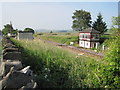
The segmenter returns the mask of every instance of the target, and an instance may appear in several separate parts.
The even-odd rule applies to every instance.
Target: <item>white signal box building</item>
[[[98,48],[98,47],[100,43],[99,44],[100,36],[100,32],[94,29],[90,28],[86,29],[82,31],[80,31],[79,36],[79,45],[80,47],[89,48]]]

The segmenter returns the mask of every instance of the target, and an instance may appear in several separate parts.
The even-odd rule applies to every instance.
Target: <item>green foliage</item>
[[[41,36],[39,37],[45,40],[48,40],[60,43],[67,44],[69,45],[70,42],[78,42],[78,36],[75,36],[69,35],[68,34],[64,36],[56,35],[58,36],[54,35],[56,36],[50,36],[52,35],[48,36],[50,35]],[[75,45],[77,46],[76,43]]]
[[[116,17],[112,17],[112,20],[113,26],[118,25],[116,26],[120,25],[120,16]]]
[[[53,31],[50,31],[50,33],[53,33]]]
[[[108,62],[108,65],[107,66],[103,66],[101,70],[101,75],[103,78],[102,79],[104,83],[103,84],[103,85],[108,87],[111,88],[120,88],[120,83],[119,85],[120,81],[120,36],[114,36],[114,38],[110,40],[109,41],[108,46],[107,44],[108,48],[107,51],[106,51],[104,59]]]
[[[57,33],[53,33],[52,35],[57,35]]]
[[[72,26],[73,30],[80,31],[84,30],[82,29],[87,29],[85,28],[91,27],[91,17],[90,12],[89,12],[82,10],[77,10],[73,13],[74,15],[72,17],[73,21],[73,25]]]
[[[96,48],[94,47],[92,48],[90,49],[92,50],[96,50]]]
[[[27,64],[25,65],[30,65],[32,70],[37,74],[37,80],[39,88],[54,88],[52,87],[59,88],[97,88],[101,87],[100,75],[99,74],[99,69],[104,63],[101,64],[101,62],[94,60],[88,57],[80,56],[77,55],[62,49],[57,47],[52,46],[51,44],[45,43],[39,40],[30,41],[26,41],[22,40],[22,41],[13,40],[16,45],[21,49],[23,59],[23,63]]]
[[[110,29],[115,30],[116,33],[114,33],[112,34],[110,39],[108,40],[107,41],[106,45],[108,49],[107,49],[105,54],[104,59],[105,60],[107,61],[107,65],[103,65],[103,66],[100,71],[101,71],[100,74],[102,78],[101,79],[103,83],[103,87],[112,88],[120,88],[120,32],[118,26],[119,24],[118,25],[119,21],[118,23],[117,18],[118,17],[114,18],[113,23],[113,25],[114,27]],[[116,25],[117,27],[115,27]]]
[[[2,31],[3,34],[6,35],[9,33],[14,34],[18,33],[17,32],[17,28],[16,30],[13,29],[12,24],[8,24],[4,25],[4,27]]]
[[[111,30],[112,30],[116,33],[117,33],[119,29],[120,32],[120,16],[116,17],[112,17],[112,22],[113,24]]]
[[[36,35],[45,35],[43,33],[39,33]]]
[[[103,20],[103,18],[100,12],[97,17],[97,20],[94,22],[92,27],[96,30],[99,31],[101,34],[105,34],[103,33],[107,31],[107,26],[105,22],[103,22],[102,18]]]
[[[33,33],[34,35],[34,30],[31,28],[25,28],[24,31],[28,31]]]
[[[66,33],[66,35],[70,35],[72,33]]]
[[[0,40],[0,58],[1,60],[2,51],[3,47],[2,49],[2,40]]]

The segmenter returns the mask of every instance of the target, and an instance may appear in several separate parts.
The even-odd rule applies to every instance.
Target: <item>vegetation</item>
[[[18,30],[13,28],[12,24],[11,23],[9,24],[4,25],[4,27],[2,31],[3,34],[6,35],[9,33],[13,34],[17,34]],[[25,28],[24,31],[29,31],[33,33],[34,33],[34,30],[31,28]]]
[[[2,41],[0,41],[0,58],[2,54]]]
[[[101,13],[99,13],[97,17],[97,19],[94,23],[93,21],[93,26],[92,27],[96,30],[100,32],[100,34],[105,34],[103,33],[107,31],[107,26],[105,22],[103,22],[102,18],[103,20]]]
[[[27,64],[25,65],[30,65],[31,67],[37,75],[37,79],[38,81],[39,87],[44,88],[54,87],[59,88],[65,88],[63,87],[70,88],[95,88],[104,87],[105,85],[103,86],[101,81],[100,70],[103,65],[106,66],[107,64],[107,62],[103,61],[99,61],[91,59],[88,57],[83,56],[79,56],[77,55],[62,49],[51,45],[43,42],[39,40],[29,41],[20,40],[22,41],[13,40],[16,45],[21,49],[23,59],[23,63]]]
[[[102,84],[104,84],[109,88],[120,88],[120,83],[119,85],[120,81],[120,36],[112,39],[111,40],[110,42],[109,40],[108,47],[109,47],[106,52],[104,59],[108,62],[108,65],[107,66],[103,66],[101,72],[103,74],[101,74],[103,78],[101,79],[105,82]]]
[[[16,31],[14,28],[13,30],[12,24],[7,24],[5,25],[4,26],[4,27],[2,31],[3,34],[6,35],[9,33],[14,34],[18,33],[17,32],[17,28]]]
[[[115,31],[115,33],[119,33],[120,31],[120,16],[116,17],[114,17],[112,18],[112,22],[113,24],[111,29]]]
[[[102,77],[101,81],[102,79],[104,86],[105,84],[107,88],[120,88],[120,83],[119,85],[120,81],[120,31],[118,27],[120,23],[118,22],[120,22],[119,17],[114,17],[113,22],[113,28],[112,26],[111,30],[115,31],[112,35],[111,33],[111,37],[110,39],[105,41],[104,43],[106,43],[107,48],[105,54],[104,61],[105,59],[108,63],[108,64],[107,66],[103,66],[101,69],[101,75]]]
[[[28,41],[20,40],[22,41],[13,40],[16,45],[20,48],[21,48],[22,53],[23,61],[26,65],[30,65],[37,75],[37,81],[39,85],[39,87],[44,88],[54,88],[52,87],[59,88],[120,88],[120,62],[120,33],[118,28],[116,32],[117,33],[112,34],[112,36],[107,39],[104,43],[107,47],[104,58],[100,60],[96,60],[89,58],[91,57],[79,56],[77,55],[62,49],[62,48],[55,47],[49,44],[43,42],[38,39],[36,39],[32,41]],[[49,33],[51,35],[47,35],[43,34],[39,36],[43,38],[43,39],[50,40],[54,40],[62,43],[70,40],[71,41],[75,35],[71,35],[71,32],[64,35],[60,36],[58,34],[53,36],[53,35]],[[75,41],[79,38],[77,36],[76,39],[74,37]],[[112,30],[116,30],[115,26]],[[67,41],[66,38],[69,38]],[[105,37],[107,36],[102,36]]]
[[[28,31],[33,33],[34,35],[34,30],[31,28],[25,28],[24,31]]]
[[[53,31],[50,31],[50,33],[53,33]]]
[[[73,34],[69,33],[63,33],[65,34],[61,33],[57,33],[56,36],[54,33],[50,34],[45,33],[47,34],[45,34],[44,32],[44,35],[40,35],[39,33],[36,37],[39,38],[46,40],[48,40],[60,43],[69,45],[71,41],[72,42],[75,42],[75,44],[73,45],[78,46],[78,33],[71,33]]]
[[[89,12],[82,10],[77,10],[73,13],[75,15],[72,16],[73,20],[73,25],[72,26],[73,30],[79,31],[83,31],[82,30],[87,28],[90,27],[91,27],[91,22],[92,24],[91,17],[90,12]]]

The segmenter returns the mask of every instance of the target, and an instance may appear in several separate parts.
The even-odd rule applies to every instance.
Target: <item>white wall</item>
[[[80,47],[84,47],[84,41],[79,40],[79,45]]]
[[[90,33],[79,33],[79,46],[82,47],[89,48],[95,47],[96,49],[99,45],[99,42],[91,42],[91,47],[90,46]],[[93,36],[92,40],[99,41],[99,34],[91,34],[93,35],[92,38]],[[84,38],[80,36],[84,35]],[[96,35],[98,35],[98,38],[96,38]],[[88,36],[87,38],[85,37]],[[95,37],[95,38],[94,39],[94,37]],[[84,40],[86,41],[83,41]],[[95,45],[94,46],[94,44],[95,44]]]
[[[90,42],[88,41],[83,41],[79,40],[79,46],[81,47],[90,48]]]
[[[90,48],[90,42],[89,41],[85,41],[85,48]]]
[[[96,44],[96,48],[95,46],[96,50],[100,44],[98,41]]]
[[[33,34],[31,33],[18,33],[18,40],[22,39],[26,39],[31,40],[33,39]]]

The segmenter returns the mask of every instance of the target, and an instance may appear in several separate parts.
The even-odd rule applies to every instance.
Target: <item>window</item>
[[[88,46],[88,42],[86,45]]]
[[[84,38],[84,35],[82,35],[82,38]]]
[[[90,36],[91,35],[86,35],[86,39],[87,37],[89,40]]]
[[[99,39],[99,35],[97,34],[95,34],[91,36],[93,37],[91,38],[95,39]]]

